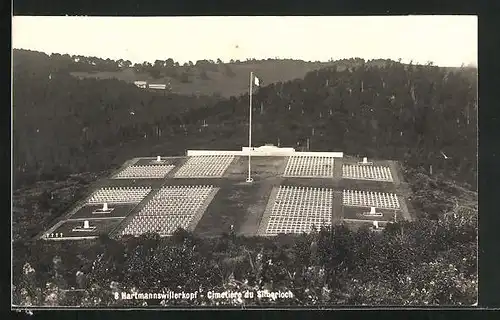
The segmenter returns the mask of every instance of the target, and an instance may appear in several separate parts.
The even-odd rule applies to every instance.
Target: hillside
[[[346,68],[360,65],[361,59],[347,59],[338,61],[320,62],[286,59],[274,59],[260,60],[250,59],[246,61],[233,61],[229,62],[202,60],[181,65],[171,59],[132,65],[130,61],[105,59],[94,57],[74,56],[55,54],[49,56],[43,53],[34,51],[14,49],[14,67],[36,64],[36,68],[47,68],[54,72],[63,72],[80,79],[115,79],[129,83],[136,81],[146,81],[150,83],[167,84],[169,93],[185,95],[213,95],[227,97],[236,96],[248,92],[249,86],[249,75],[252,70],[260,77],[264,85],[279,82],[283,82],[304,77],[308,72],[326,67],[336,66],[340,71]],[[382,59],[368,62],[372,65],[381,66],[389,62]]]
[[[90,78],[105,79],[114,78],[131,83],[135,81],[146,81],[149,83],[154,83],[169,84],[172,93],[187,95],[195,94],[198,95],[220,95],[224,97],[236,96],[249,91],[249,77],[250,71],[255,72],[266,84],[290,80],[303,77],[307,72],[321,68],[329,65],[329,63],[310,62],[289,60],[271,60],[269,61],[261,61],[246,63],[229,63],[225,65],[217,65],[217,71],[205,71],[207,78],[203,79],[198,68],[192,68],[189,82],[183,82],[179,79],[170,77],[162,76],[156,79],[148,73],[136,73],[133,68],[129,68],[115,72],[99,72],[95,73],[81,72],[71,72],[72,75],[81,78]],[[230,67],[234,73],[231,77],[224,73],[224,68]],[[179,67],[178,73],[185,72],[186,67]]]
[[[254,142],[258,145],[271,143],[300,148],[309,147],[312,151],[341,150],[349,154],[402,161],[411,166],[423,168],[429,172],[441,173],[475,187],[477,160],[477,82],[475,70],[463,69],[449,70],[433,66],[411,66],[393,62],[382,63],[378,67],[360,60],[350,59],[360,65],[339,71],[337,67],[325,68],[307,73],[303,79],[269,84],[257,89],[254,96]],[[40,53],[14,51],[14,58],[14,156],[16,184],[47,178],[63,178],[69,173],[106,170],[135,156],[180,155],[188,148],[210,148],[237,149],[247,143],[248,93],[228,99],[204,96],[190,96],[149,92],[122,81],[114,80],[78,79],[67,74],[67,65]],[[452,157],[445,160],[441,152]]]
[[[157,234],[118,240],[101,237],[98,241],[77,243],[36,241],[30,238],[50,225],[80,198],[89,184],[130,158],[163,155],[183,155],[186,149],[238,149],[247,143],[248,94],[228,98],[156,93],[142,90],[129,83],[112,79],[80,79],[69,75],[68,67],[75,67],[66,58],[25,51],[14,51],[14,190],[14,212],[13,302],[18,305],[74,305],[91,307],[102,306],[188,305],[212,306],[218,303],[203,297],[195,301],[149,300],[117,300],[114,295],[120,292],[164,292],[172,289],[204,293],[208,290],[292,291],[294,299],[268,299],[224,300],[219,303],[242,306],[283,305],[471,305],[477,302],[477,193],[469,190],[477,188],[477,72],[470,69],[445,69],[432,66],[412,66],[389,61],[376,66],[359,60],[348,68],[324,68],[306,73],[302,79],[271,83],[261,76],[266,84],[254,94],[254,145],[270,143],[315,151],[341,150],[348,154],[395,160],[401,163],[408,189],[408,199],[418,218],[414,221],[395,223],[380,233],[372,233],[363,227],[353,231],[341,224],[316,233],[278,237],[274,239],[246,237],[228,233],[205,239],[179,229],[171,238],[159,238]],[[120,72],[113,61],[96,60],[89,63],[103,72]],[[87,63],[78,65],[79,72],[94,72]]]

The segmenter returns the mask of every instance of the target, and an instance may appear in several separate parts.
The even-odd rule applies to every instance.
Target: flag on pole
[[[254,83],[256,86],[260,86],[260,81],[258,77],[256,76],[254,76]]]

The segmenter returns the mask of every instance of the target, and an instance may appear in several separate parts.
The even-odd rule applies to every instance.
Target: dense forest
[[[206,299],[206,291],[249,290],[292,291],[295,298],[272,301],[267,299],[223,300],[219,302],[240,305],[290,304],[301,305],[341,304],[431,305],[475,304],[477,291],[477,161],[477,70],[465,68],[450,70],[428,65],[409,65],[383,60],[378,65],[358,59],[350,59],[348,68],[331,67],[310,72],[302,79],[273,83],[256,89],[254,97],[254,141],[256,145],[271,143],[316,151],[339,150],[347,154],[397,160],[403,164],[405,178],[413,192],[410,201],[419,220],[393,224],[378,234],[365,229],[351,230],[342,224],[310,234],[279,236],[275,238],[246,238],[227,234],[205,240],[180,229],[172,238],[159,238],[155,233],[128,239],[110,239],[104,236],[95,242],[46,242],[30,239],[78,198],[89,183],[131,157],[182,154],[189,148],[238,149],[247,142],[248,94],[229,97],[148,92],[118,79],[82,79],[72,76],[60,56],[14,50],[13,100],[15,201],[13,282],[14,304],[26,305],[134,306],[149,305],[172,305],[173,301],[126,301],[113,299],[116,292],[198,291],[204,298],[184,303],[203,305],[217,304]],[[103,61],[108,66],[110,73],[115,63]],[[20,62],[15,57],[20,53],[24,55]]]
[[[406,65],[396,62],[377,67],[356,60],[359,66],[339,71],[335,68],[327,68],[308,73],[304,79],[274,83],[256,90],[254,102],[255,126],[255,144],[274,143],[283,146],[303,147],[308,139],[311,150],[341,150],[348,154],[399,160],[413,167],[423,167],[435,173],[441,172],[474,188],[477,180],[477,82],[475,71],[467,69],[451,71],[430,65],[420,66]],[[38,63],[36,59],[31,62],[14,66],[14,152],[16,186],[49,177],[61,178],[68,173],[86,171],[101,171],[135,156],[150,156],[151,154],[139,154],[127,144],[140,140],[142,145],[164,145],[164,155],[182,154],[187,148],[216,145],[226,149],[239,148],[246,143],[248,108],[248,94],[227,99],[211,96],[189,96],[147,92],[119,80],[76,79],[49,63]],[[185,144],[173,146],[171,141],[178,141],[181,136]]]
[[[173,131],[179,130],[179,126],[187,124],[182,116],[186,111],[211,106],[218,98],[206,97],[156,94],[144,91],[131,84],[116,80],[78,79],[69,75],[65,69],[52,62],[42,61],[48,57],[42,54],[33,53],[34,59],[23,58],[24,63],[14,66],[13,87],[14,148],[15,184],[53,178],[63,178],[66,174],[84,171],[99,171],[109,167],[114,157],[100,155],[109,147],[115,150],[127,141],[163,136],[168,139],[174,135]]]
[[[434,172],[444,172],[455,179],[467,182],[475,187],[477,167],[477,81],[473,73],[466,71],[448,72],[432,65],[416,66],[395,63],[383,68],[375,68],[364,65],[339,72],[334,68],[320,70],[307,74],[304,79],[285,83],[271,84],[258,92],[255,99],[256,105],[263,104],[263,112],[256,116],[255,123],[262,124],[262,130],[256,130],[255,142],[279,138],[284,145],[292,145],[296,140],[303,141],[310,138],[310,147],[316,150],[341,150],[348,154],[359,154],[375,158],[396,159],[414,167],[434,168]],[[234,113],[227,117],[245,119],[244,107],[247,97],[241,97],[243,104],[234,108]],[[217,119],[228,110],[221,101],[215,108],[220,107],[210,115]]]

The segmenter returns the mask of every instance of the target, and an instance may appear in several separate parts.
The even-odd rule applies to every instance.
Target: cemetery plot
[[[310,232],[313,225],[317,228],[321,226],[330,226],[332,218],[333,189],[286,186],[280,186],[276,195],[265,233],[267,234],[294,233]]]
[[[342,177],[346,179],[376,180],[377,181],[387,181],[392,182],[393,180],[391,172],[390,167],[386,166],[377,166],[357,164],[344,164],[342,167]]]
[[[334,157],[310,156],[290,156],[286,167],[284,173],[283,177],[334,177]]]
[[[394,221],[394,217],[396,213],[396,220],[400,215],[400,210],[391,210],[385,209],[375,208],[375,214],[372,214],[370,207],[351,207],[345,206],[342,208],[343,212],[343,218],[346,219],[360,220],[375,221]]]
[[[151,187],[104,187],[97,190],[89,197],[88,202],[89,204],[118,203],[138,203],[151,191]]]
[[[126,217],[135,206],[135,204],[132,205],[128,204],[110,204],[106,209],[108,210],[103,210],[103,205],[86,205],[82,207],[72,215],[68,219],[92,219],[115,218],[122,218]]]
[[[177,228],[189,229],[187,228],[191,222],[193,215],[172,215],[166,216],[135,216],[132,220],[122,232],[123,235],[139,235],[144,233],[151,232],[157,233],[161,236],[167,236],[173,234]]]
[[[148,178],[163,178],[176,166],[172,165],[151,165],[139,166],[133,165],[135,166],[130,166],[124,169],[113,177],[115,179],[127,179]]]
[[[343,190],[343,206],[368,207],[372,207],[384,209],[400,209],[399,201],[397,195],[392,193],[386,193],[370,191],[348,190]]]
[[[95,237],[101,234],[106,234],[113,230],[119,224],[122,219],[104,219],[100,220],[88,220],[88,225],[85,229],[85,221],[79,220],[67,220],[58,227],[50,234],[46,234],[45,237],[47,239],[68,238],[91,237]]]
[[[185,178],[199,178],[218,177],[222,177],[224,173],[235,158],[231,155],[215,155],[213,156],[195,156],[191,157],[183,164],[175,174],[174,177]]]
[[[179,226],[187,230],[195,215],[204,207],[203,205],[215,188],[212,186],[202,185],[204,186],[166,186],[161,188],[158,192],[129,223],[122,232],[123,235],[128,234],[137,235],[148,232],[157,232],[162,236],[171,235]]]

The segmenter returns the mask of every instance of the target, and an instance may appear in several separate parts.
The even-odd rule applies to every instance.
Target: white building
[[[299,152],[292,148],[288,148],[278,147],[271,145],[266,145],[259,147],[251,147],[251,155],[254,156],[319,156],[324,157],[343,158],[343,152]],[[186,156],[195,156],[218,155],[227,155],[248,156],[250,148],[246,147],[242,147],[242,151],[210,150],[187,150]]]
[[[142,88],[147,88],[147,82],[145,81],[135,81],[134,83],[137,87]]]
[[[166,84],[149,84],[149,89],[153,89],[164,90],[166,89]]]

